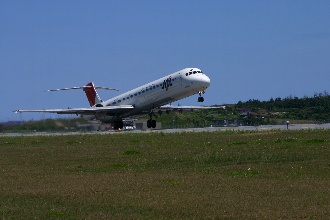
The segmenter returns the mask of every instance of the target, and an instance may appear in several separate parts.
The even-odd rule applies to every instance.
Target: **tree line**
[[[285,98],[278,98],[272,99],[265,101],[261,101],[257,99],[251,99],[245,102],[239,101],[236,105],[237,108],[247,107],[253,109],[253,111],[257,111],[261,109],[265,110],[271,114],[279,114],[281,118],[293,119],[300,120],[313,120],[330,121],[330,95],[325,91],[322,93],[315,93],[313,97],[309,97],[305,96],[303,98],[299,98],[295,96],[289,96]]]

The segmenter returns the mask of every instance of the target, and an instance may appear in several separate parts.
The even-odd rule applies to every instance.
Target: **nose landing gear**
[[[203,94],[206,92],[204,91],[198,91],[199,97],[198,98],[198,102],[204,102],[204,97],[202,97],[202,93]]]

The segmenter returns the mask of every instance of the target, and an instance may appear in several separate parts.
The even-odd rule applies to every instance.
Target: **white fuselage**
[[[100,103],[104,106],[130,105],[134,106],[134,110],[124,114],[119,117],[127,117],[133,115],[138,114],[145,111],[149,111],[153,109],[170,103],[195,94],[199,92],[203,91],[209,87],[210,83],[209,77],[204,74],[200,69],[196,68],[186,68],[139,87],[115,97]]]

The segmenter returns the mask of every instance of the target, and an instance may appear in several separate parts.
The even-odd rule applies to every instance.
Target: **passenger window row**
[[[114,105],[128,99],[133,98],[133,96],[137,96],[142,94],[148,91],[150,91],[157,88],[162,87],[163,83],[161,83],[159,84],[147,87],[144,89],[138,92],[133,95],[132,94],[121,100],[121,99],[116,102],[112,102],[112,105]],[[174,81],[177,79],[173,78],[172,77],[172,81]]]

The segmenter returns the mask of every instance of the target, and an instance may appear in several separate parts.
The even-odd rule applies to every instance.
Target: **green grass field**
[[[330,212],[330,130],[310,130],[305,131],[232,132],[198,133],[184,133],[166,134],[162,133],[130,134],[51,136],[13,137],[0,137],[0,219],[260,219],[329,219]]]

